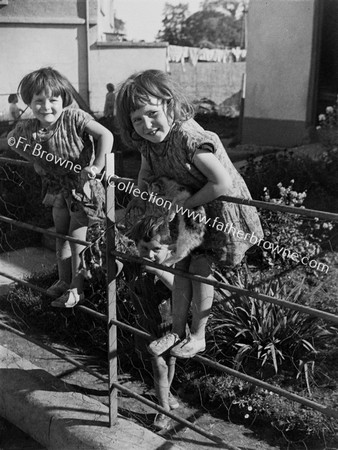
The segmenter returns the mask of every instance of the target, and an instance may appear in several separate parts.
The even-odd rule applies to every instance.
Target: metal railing
[[[106,245],[107,267],[107,314],[102,314],[87,307],[80,305],[77,309],[97,319],[106,323],[108,334],[108,378],[103,377],[74,360],[51,348],[35,341],[25,336],[29,340],[33,341],[55,354],[108,383],[109,407],[109,423],[111,427],[117,419],[118,404],[117,399],[117,392],[121,391],[171,418],[230,450],[235,450],[236,448],[218,437],[166,410],[118,383],[117,372],[117,338],[116,331],[118,327],[148,340],[153,339],[151,335],[117,320],[116,315],[116,286],[115,259],[130,261],[142,264],[146,261],[141,258],[125,254],[116,250],[115,245],[115,229],[114,183],[132,181],[128,178],[122,178],[112,175],[109,178],[113,183],[107,183],[106,196]],[[301,312],[333,323],[338,325],[338,316],[330,313],[245,289],[240,288],[214,280],[212,280],[173,268],[168,267],[146,260],[147,265],[196,281],[212,285],[216,287],[240,294],[245,294],[257,299]],[[201,356],[194,356],[195,360],[205,365],[263,388],[334,418],[338,419],[338,410],[320,404],[240,372]],[[338,214],[321,211],[272,204],[255,200],[248,200],[225,196],[221,198],[231,202],[248,205],[272,210],[325,219],[338,222]],[[0,221],[48,235],[88,246],[90,242],[79,240],[31,225],[0,215]],[[46,292],[39,287],[0,271],[0,274],[23,285],[41,292]],[[109,155],[106,159],[106,174],[110,174],[114,174],[114,155]],[[24,334],[2,323],[2,326],[18,334]],[[23,163],[20,161],[6,159],[6,163]]]

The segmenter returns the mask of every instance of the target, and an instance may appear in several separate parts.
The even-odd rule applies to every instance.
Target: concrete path
[[[71,390],[68,385],[56,378],[67,371],[74,371],[74,366],[45,351],[42,358],[41,350],[27,340],[25,345],[15,336],[9,337],[8,332],[2,330],[0,334],[0,370],[0,415],[48,449],[59,450],[127,449],[149,450],[160,448],[178,448],[161,437],[131,421],[119,416],[117,424],[110,428],[108,426],[109,411],[107,406],[96,399]],[[21,279],[31,274],[53,269],[56,262],[55,252],[44,248],[31,247],[0,254],[0,271]],[[5,295],[16,282],[0,275],[0,295]],[[32,363],[35,359],[38,364],[43,359],[47,362],[47,371]],[[93,387],[93,379],[87,380],[87,385]],[[14,347],[17,342],[16,349],[20,355],[9,349]]]
[[[64,383],[63,392],[67,389],[85,399],[87,395],[99,402],[107,404],[107,383],[82,370],[76,368],[70,363],[14,333],[5,329],[0,324],[0,340],[2,347],[7,350],[0,353],[6,357],[13,353],[22,359],[28,360],[31,365],[40,369],[31,369],[27,366],[30,375],[41,379],[40,374],[46,372],[60,383],[61,378]],[[281,448],[272,444],[274,440],[270,438],[264,439],[256,435],[254,431],[245,426],[229,422],[228,418],[214,417],[204,407],[192,406],[185,401],[184,385],[176,393],[181,407],[174,413],[208,432],[221,438],[234,448],[250,450],[276,450]],[[157,449],[206,450],[214,450],[218,448],[230,448],[226,446],[219,446],[207,438],[171,420],[170,430],[159,432],[159,435],[167,441],[157,447],[148,446],[149,450]],[[155,412],[152,408],[137,401],[127,395],[121,394],[118,398],[119,411],[132,428],[135,422],[150,436],[155,436],[149,429],[154,418]],[[127,374],[120,374],[118,380],[121,385],[150,400],[154,400],[155,391],[151,387]],[[53,344],[53,348],[61,351],[68,356],[79,359],[79,355],[74,355],[71,349],[58,345]],[[82,355],[80,358],[83,364],[97,370],[95,363]],[[0,386],[3,382],[2,369],[0,363]],[[41,447],[32,446],[26,450],[36,450]],[[43,389],[43,384],[36,387],[39,392]],[[14,449],[22,450],[27,448],[18,446]],[[94,446],[92,450],[102,449],[100,446]],[[57,450],[67,450],[67,447],[61,447]],[[45,445],[40,449],[52,448]],[[75,421],[75,417],[70,417],[69,420]],[[28,426],[35,427],[35,418],[33,424]],[[12,448],[7,449],[5,446],[4,450],[15,450]],[[0,404],[2,396],[0,387]],[[84,420],[81,414],[78,419]],[[7,364],[1,364],[7,369]],[[0,406],[0,415],[3,414]],[[31,435],[37,440],[35,434]],[[87,406],[86,400],[83,406]],[[65,433],[61,429],[60,434]],[[36,339],[41,340],[39,335]],[[112,450],[118,447],[111,447]],[[14,400],[16,395],[14,391]]]
[[[6,348],[0,345],[0,415],[31,436],[42,445],[52,450],[134,450],[147,450],[163,448],[178,449],[175,445],[169,443],[163,438],[131,421],[119,416],[116,424],[109,428],[109,411],[107,406],[100,402],[79,392],[73,391],[62,381]]]

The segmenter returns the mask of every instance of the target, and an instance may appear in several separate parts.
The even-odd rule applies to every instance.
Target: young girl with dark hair
[[[104,198],[103,187],[92,175],[101,171],[104,165],[105,154],[111,151],[113,143],[113,136],[108,130],[94,120],[92,116],[79,109],[67,108],[73,103],[72,86],[64,76],[54,69],[47,67],[35,71],[25,76],[20,83],[18,90],[23,101],[31,108],[34,118],[19,122],[9,136],[8,141],[14,151],[33,163],[36,171],[42,177],[43,195],[43,204],[51,207],[56,232],[81,240],[85,240],[90,218],[96,219],[102,208]],[[83,283],[84,279],[81,269],[81,259],[80,254],[84,247],[80,244],[57,238],[56,243],[56,250],[58,270],[58,281],[48,289],[49,293],[59,298],[51,303],[53,307],[73,307],[83,300]],[[89,183],[91,192],[84,192],[83,187]],[[95,152],[92,137],[98,142]]]

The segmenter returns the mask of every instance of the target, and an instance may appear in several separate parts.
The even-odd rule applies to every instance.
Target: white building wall
[[[81,43],[84,30],[80,30],[78,26],[73,25],[65,26],[57,26],[37,24],[32,25],[16,24],[3,24],[0,28],[0,49],[1,59],[0,82],[0,112],[8,109],[8,94],[16,92],[19,82],[27,73],[46,66],[51,66],[62,73],[69,79],[76,89],[85,92],[86,88],[86,82],[84,79],[86,68],[86,62],[83,53],[85,49]],[[82,54],[81,58],[78,56]]]
[[[104,105],[105,96],[107,92],[106,87],[106,83],[113,83],[116,87],[129,76],[136,72],[148,69],[153,69],[166,70],[166,44],[137,44],[123,43],[96,45],[90,52],[90,105],[93,112],[102,113]]]

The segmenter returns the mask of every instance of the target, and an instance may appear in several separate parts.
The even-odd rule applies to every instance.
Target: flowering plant
[[[317,255],[321,252],[323,243],[328,239],[329,234],[333,227],[332,223],[321,221],[317,218],[307,218],[303,216],[277,211],[264,210],[261,213],[262,224],[264,229],[265,240],[270,242],[279,248],[290,249],[301,257],[305,256],[311,258]],[[268,187],[264,187],[263,201],[284,205],[304,208],[303,203],[307,195],[307,191],[301,192],[297,192],[294,187],[295,180],[292,179],[286,188],[281,182],[277,184],[279,191],[279,196],[272,199]],[[291,260],[285,257],[283,252],[262,251],[266,262],[272,267],[276,267],[281,258],[287,266],[293,263]]]
[[[319,128],[330,128],[337,127],[338,123],[337,118],[337,113],[338,95],[337,98],[336,103],[332,106],[330,106],[326,107],[325,114],[320,114],[318,117],[319,124]]]
[[[338,95],[335,104],[331,106],[327,106],[324,114],[319,114],[318,119],[319,124],[317,127],[317,131],[319,136],[322,143],[328,147],[334,147],[338,145]]]

